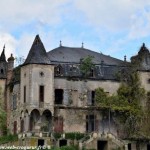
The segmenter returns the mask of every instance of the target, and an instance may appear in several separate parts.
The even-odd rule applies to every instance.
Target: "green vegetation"
[[[97,106],[102,108],[102,109],[107,111],[110,109],[114,114],[118,121],[123,125],[127,135],[125,136],[130,137],[131,137],[135,136],[136,137],[140,135],[141,134],[141,130],[143,127],[141,123],[143,119],[144,114],[145,114],[144,110],[142,106],[142,101],[145,101],[146,99],[146,91],[141,86],[138,73],[137,71],[133,69],[134,70],[131,69],[126,75],[115,95],[110,95],[103,90],[102,88],[98,88],[96,91],[96,100]],[[150,136],[150,131],[149,134]]]
[[[50,149],[52,150],[79,150],[78,146],[76,146],[70,145],[72,146],[64,146],[57,148],[59,147],[54,147]]]
[[[0,88],[0,129],[2,133],[2,134],[6,134],[7,131],[6,126],[6,113],[4,109],[5,108],[4,104],[4,100],[1,86]]]
[[[93,61],[92,63],[93,56],[88,56],[80,60],[80,69],[83,76],[84,77],[86,78],[87,77],[91,74],[90,73],[91,70],[94,66]]]
[[[0,144],[4,144],[10,142],[17,141],[18,139],[17,135],[13,135],[9,134],[11,135],[7,135],[0,137]]]
[[[75,140],[75,139],[78,140],[82,139],[84,136],[84,134],[83,133],[75,132],[71,132],[69,133],[65,133],[65,137],[66,139]]]

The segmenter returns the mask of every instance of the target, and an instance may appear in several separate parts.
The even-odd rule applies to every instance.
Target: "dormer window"
[[[94,68],[90,69],[90,74],[89,75],[90,77],[94,77],[94,69],[92,69]]]
[[[4,74],[4,70],[2,68],[1,70],[1,74]]]
[[[62,66],[59,65],[55,67],[55,75],[58,76],[62,75]]]

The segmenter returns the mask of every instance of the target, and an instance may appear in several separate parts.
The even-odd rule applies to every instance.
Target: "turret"
[[[8,63],[8,70],[13,70],[14,66],[14,60],[15,60],[12,53],[11,56],[7,59]]]

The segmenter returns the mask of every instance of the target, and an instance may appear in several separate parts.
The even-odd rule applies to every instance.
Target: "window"
[[[55,117],[54,120],[54,131],[58,133],[62,133],[63,131],[63,118],[61,117]]]
[[[63,89],[55,89],[55,104],[62,104],[63,102],[63,92],[64,94]]]
[[[14,135],[17,134],[17,121],[14,121]]]
[[[26,103],[26,86],[24,86],[24,103]]]
[[[98,128],[98,121],[96,120],[96,116],[94,115],[87,115],[86,118],[86,132],[92,132],[97,130]]]
[[[94,69],[90,69],[90,74],[89,75],[90,77],[94,77]]]
[[[44,87],[45,86],[41,85],[39,87],[39,102],[44,102]]]
[[[95,103],[95,91],[88,91],[88,105],[94,105]]]
[[[24,129],[24,120],[21,119],[20,122],[20,127],[21,125],[20,132],[23,133]]]
[[[17,107],[17,95],[16,94],[12,96],[13,106],[12,110],[13,109],[14,111]]]
[[[54,70],[55,70],[55,75],[58,76],[62,75],[62,66],[58,65],[59,66],[56,66]]]
[[[94,105],[95,103],[95,91],[92,91],[91,96],[91,104]]]
[[[2,70],[1,68],[1,74],[5,73],[4,72],[3,68]]]
[[[44,75],[44,73],[42,71],[39,73],[40,77],[43,77]]]

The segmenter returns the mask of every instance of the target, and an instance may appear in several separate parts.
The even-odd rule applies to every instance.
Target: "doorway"
[[[97,150],[107,150],[107,143],[109,142],[105,141],[97,141]]]
[[[150,150],[150,144],[147,144],[147,150]]]
[[[38,139],[38,146],[42,147],[43,145],[44,147],[44,140],[42,139]]]
[[[67,140],[63,139],[59,141],[59,147],[66,146],[67,144]]]
[[[128,150],[131,150],[131,143],[128,143]]]

